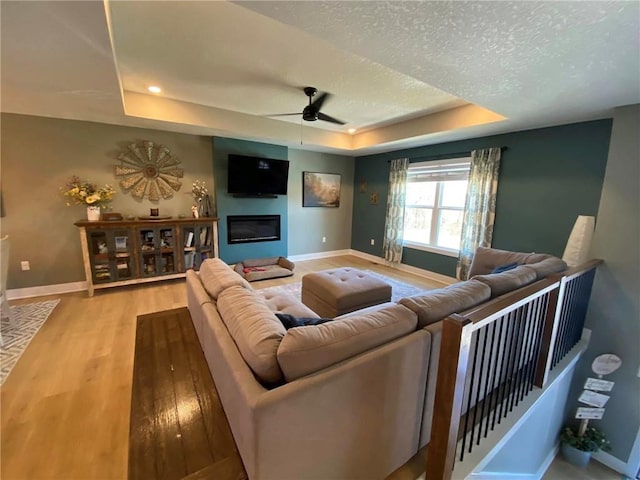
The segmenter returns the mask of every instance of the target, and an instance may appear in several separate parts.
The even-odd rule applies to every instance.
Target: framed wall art
[[[303,172],[303,207],[332,207],[336,208],[340,206],[340,198],[341,174],[336,174],[312,172]]]

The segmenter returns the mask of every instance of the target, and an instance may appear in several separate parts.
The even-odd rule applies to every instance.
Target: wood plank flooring
[[[186,306],[185,281],[181,279],[151,284],[100,290],[91,298],[84,292],[11,301],[11,304],[21,304],[61,297],[59,304],[34,338],[0,390],[0,476],[3,480],[42,479],[126,479],[128,468],[129,429],[136,322],[137,316]],[[371,270],[426,289],[441,287],[439,283],[352,256],[341,256],[297,262],[294,276],[253,283],[255,289],[301,281],[303,275],[310,272],[346,266]]]
[[[131,426],[129,440],[129,459],[128,476],[130,480],[145,480],[156,478],[175,480],[186,478],[212,478],[238,480],[247,478],[234,443],[233,438],[187,309],[182,308],[140,316],[137,320],[131,411]]]

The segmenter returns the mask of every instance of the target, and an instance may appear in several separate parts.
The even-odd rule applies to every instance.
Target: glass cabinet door
[[[177,268],[175,258],[175,247],[174,228],[172,227],[159,228],[159,246],[160,250],[159,261],[159,274],[170,274],[177,273]]]
[[[88,231],[88,240],[90,253],[91,269],[94,283],[103,283],[130,279],[135,277],[135,272],[133,268],[130,232],[128,229],[116,230],[105,230],[97,229]]]
[[[198,237],[197,249],[194,268],[199,269],[200,265],[205,259],[213,257],[213,233],[211,225],[203,224],[199,224],[194,228]]]
[[[98,230],[92,230],[88,232],[88,238],[91,269],[94,283],[103,283],[113,281],[112,271],[110,264],[109,251],[106,231]]]
[[[140,254],[140,265],[141,275],[145,277],[172,274],[178,272],[177,268],[175,250],[175,229],[172,227],[158,227],[156,228],[142,228],[138,229]]]
[[[135,271],[134,264],[132,260],[132,238],[129,230],[123,229],[123,230],[109,231],[109,244],[112,245],[114,269],[113,269],[115,280],[127,280],[135,277]]]
[[[206,259],[214,257],[213,240],[213,228],[211,224],[203,223],[186,225],[181,228],[182,234],[182,238],[183,266],[185,271],[189,269],[194,269],[198,270],[202,262]]]
[[[184,271],[189,269],[193,269],[195,265],[196,246],[195,233],[195,226],[191,225],[185,225],[182,229],[182,245],[183,259],[182,257]]]

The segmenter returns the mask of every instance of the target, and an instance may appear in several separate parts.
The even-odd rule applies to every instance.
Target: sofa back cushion
[[[241,286],[232,286],[221,292],[218,298],[217,305],[221,317],[245,361],[257,377],[265,384],[274,384],[282,381],[283,377],[278,362],[277,355],[278,347],[286,331],[282,324],[266,304],[263,298]]]
[[[489,274],[497,267],[503,266],[516,263],[521,265],[539,261],[552,256],[547,254],[543,254],[516,252],[484,247],[477,247],[469,272],[469,279],[476,275],[484,275]]]
[[[369,309],[361,314],[356,312],[320,325],[299,327],[289,329],[279,345],[277,356],[281,368],[287,381],[291,381],[327,367],[415,331],[417,322],[416,316],[411,310],[394,303],[386,303],[375,309]]]
[[[410,297],[406,297],[400,300],[399,303],[415,312],[418,317],[418,327],[422,328],[436,322],[442,320],[453,313],[461,312],[477,305],[487,300],[491,297],[491,290],[489,286],[481,282],[470,280],[451,285],[445,288],[430,291]]]
[[[543,278],[551,274],[561,272],[567,269],[567,265],[562,259],[552,256],[541,261],[534,263],[528,263],[526,266],[532,269],[536,272],[537,279]]]
[[[502,273],[474,276],[472,280],[481,282],[489,286],[491,290],[491,298],[499,296],[531,283],[537,279],[536,272],[529,265],[524,265]]]
[[[252,289],[249,283],[234,271],[225,263],[221,259],[214,258],[203,261],[200,267],[199,274],[204,287],[212,298],[217,301],[221,292],[230,287],[235,286],[241,286],[249,290]]]

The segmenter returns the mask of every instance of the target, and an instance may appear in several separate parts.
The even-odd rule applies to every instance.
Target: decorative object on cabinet
[[[100,209],[106,207],[112,199],[115,191],[110,185],[106,184],[102,187],[98,187],[96,184],[89,181],[80,179],[79,177],[74,175],[67,182],[60,190],[66,198],[66,206],[73,204],[82,205],[86,206],[88,221],[100,221]]]
[[[161,220],[154,216],[154,220],[138,220],[90,222],[84,220],[78,221],[75,225],[79,227],[88,293],[92,296],[95,289],[143,283],[160,280],[184,277],[187,269],[198,269],[204,258],[218,258],[218,243],[217,218]]]
[[[184,170],[178,167],[181,162],[178,158],[174,156],[166,146],[155,144],[149,140],[130,144],[125,152],[121,153],[118,158],[122,163],[116,167],[115,174],[122,188],[131,193],[134,198],[140,199],[147,198],[152,201],[158,201],[162,198],[167,199],[173,197],[174,193],[180,190],[182,183],[180,179],[184,176]]]
[[[202,182],[196,180],[192,185],[192,195],[197,204],[195,211],[193,207],[191,208],[195,218],[204,217],[209,217],[213,215],[213,210],[209,193],[204,181]]]
[[[110,213],[105,213],[102,215],[102,219],[106,221],[119,221],[123,220],[123,218],[122,214],[118,213],[108,212]]]
[[[100,207],[98,206],[88,206],[86,207],[87,213],[87,220],[90,221],[99,221],[100,219]]]
[[[309,172],[303,172],[303,207],[340,207],[340,198],[341,174],[336,174]]]

